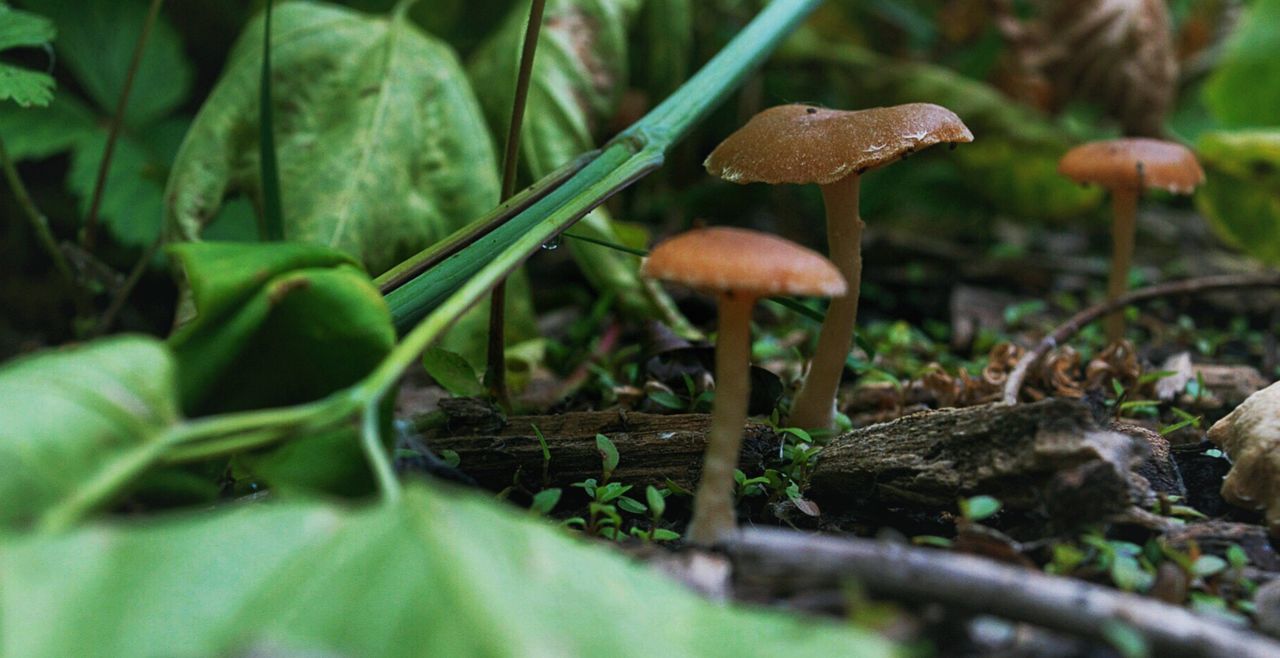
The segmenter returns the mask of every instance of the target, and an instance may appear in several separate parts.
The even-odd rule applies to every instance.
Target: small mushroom
[[[1085,143],[1068,151],[1059,161],[1059,173],[1079,183],[1096,183],[1111,190],[1113,207],[1113,253],[1108,284],[1108,301],[1117,298],[1127,290],[1127,279],[1133,255],[1138,200],[1143,188],[1156,188],[1183,195],[1191,194],[1204,179],[1204,174],[1193,153],[1181,144],[1146,138],[1125,138]],[[1124,313],[1118,310],[1106,318],[1107,337],[1110,342],[1121,340],[1124,332]]]
[[[1280,537],[1280,381],[1250,396],[1239,406],[1212,426],[1207,433],[1207,438],[1222,449],[1234,462],[1223,483],[1220,493],[1227,502],[1247,509],[1264,510],[1272,537]]]
[[[731,536],[735,528],[733,497],[734,476],[747,412],[750,383],[750,317],[757,298],[776,294],[836,296],[846,293],[845,279],[830,261],[817,253],[776,236],[743,229],[717,227],[690,231],[656,245],[642,266],[642,275],[683,284],[719,296],[719,329],[716,342],[716,390],[711,427],[702,472],[695,495],[692,519],[685,537],[695,545],[712,545]]]
[[[847,280],[848,294],[832,301],[820,331],[818,343],[805,383],[793,402],[789,424],[809,428],[830,428],[834,422],[835,399],[846,357],[851,349],[856,318],[861,271],[860,241],[863,224],[858,211],[860,175],[866,171],[886,164],[939,142],[969,142],[974,138],[969,130],[952,111],[933,104],[917,103],[853,111],[842,111],[797,104],[774,107],[761,112],[719,145],[703,163],[711,174],[735,183],[816,184],[821,186],[826,210],[829,255]]]

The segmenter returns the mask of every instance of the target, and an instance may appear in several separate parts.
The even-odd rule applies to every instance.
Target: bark
[[[572,483],[601,476],[601,459],[596,447],[596,434],[606,434],[619,450],[620,460],[612,479],[639,486],[663,484],[668,478],[691,491],[698,481],[712,420],[705,414],[664,415],[605,411],[536,416],[510,417],[500,428],[482,418],[472,419],[477,425],[468,425],[451,418],[447,429],[432,430],[423,437],[426,445],[437,454],[449,449],[460,455],[459,469],[488,489],[501,489],[511,484],[518,469],[528,487],[542,486],[543,454],[533,426],[537,426],[545,438],[551,457],[547,472],[547,486],[569,487]],[[778,453],[778,440],[767,426],[748,422],[738,465],[746,471],[757,470],[765,455]]]
[[[1151,454],[1143,440],[1099,427],[1087,405],[1079,400],[1049,399],[1040,402],[1015,406],[997,404],[924,412],[863,428],[838,437],[821,453],[812,478],[809,496],[826,509],[856,508],[867,504],[953,508],[958,498],[980,494],[996,496],[1008,509],[1045,511],[1055,523],[1067,525],[1103,519],[1150,500],[1146,481],[1130,472]]]

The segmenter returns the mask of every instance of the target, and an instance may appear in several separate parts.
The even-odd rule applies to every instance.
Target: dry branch
[[[844,581],[855,579],[872,592],[904,600],[938,602],[970,612],[993,614],[1103,641],[1107,627],[1117,622],[1130,626],[1144,636],[1157,656],[1257,658],[1280,656],[1280,642],[1197,615],[1180,607],[1073,579],[1049,576],[1029,569],[1007,566],[973,556],[864,539],[840,539],[772,529],[747,529],[723,547],[732,560],[737,595],[753,600],[765,600],[792,592],[839,588]]]

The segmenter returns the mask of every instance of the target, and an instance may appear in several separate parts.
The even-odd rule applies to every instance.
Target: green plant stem
[[[363,408],[361,427],[361,444],[366,457],[375,476],[383,502],[387,504],[395,504],[401,498],[401,488],[396,476],[391,462],[380,439],[378,404],[370,403]]]
[[[373,281],[384,295],[392,291],[448,258],[507,221],[549,193],[597,156],[598,150],[580,155],[502,203],[490,212],[460,228],[448,236],[436,242],[379,276]]]
[[[47,218],[38,208],[30,196],[2,139],[0,139],[0,165],[18,203],[43,249],[48,254],[56,269],[64,280],[79,315],[86,318],[90,311],[89,304],[77,282],[75,276],[50,229]]]
[[[503,161],[503,173],[500,202],[506,202],[515,192],[520,141],[532,70],[543,19],[545,0],[531,0],[529,17],[523,43]],[[484,380],[490,396],[495,399],[501,408],[509,412],[511,408],[508,388],[506,384],[505,334],[506,282],[503,278],[491,292],[488,331],[486,369]]]
[[[150,245],[138,259],[125,281],[114,294],[109,305],[102,315],[93,332],[92,336],[100,336],[105,334],[111,329],[116,317],[145,272],[148,266],[163,242],[163,235],[157,235]]]
[[[265,6],[262,59],[259,93],[259,123],[260,175],[263,193],[264,239],[268,241],[284,241],[283,211],[274,133],[270,55],[271,49],[272,0],[267,0]]]
[[[631,171],[632,178],[614,177],[615,189],[599,190],[598,199],[585,193],[591,179],[622,165],[628,155],[614,148],[621,144],[631,144],[631,151],[642,145],[651,152],[646,157],[665,153],[718,105],[819,4],[820,0],[774,0],[724,48],[678,90],[638,122],[614,139],[595,159],[526,210],[513,217],[506,223],[432,268],[429,276],[417,276],[386,296],[397,327],[403,331],[420,320],[493,260],[492,255],[502,251],[556,209],[570,206],[579,217],[648,171]]]
[[[81,235],[81,246],[87,251],[92,252],[95,242],[100,209],[115,147],[124,122],[124,117],[131,92],[149,36],[157,19],[164,0],[152,0],[132,56],[115,110],[108,129],[108,135],[103,154],[98,170],[89,209]]]
[[[67,530],[91,512],[101,507],[113,499],[131,482],[155,464],[169,446],[170,437],[144,445],[141,449],[124,454],[98,473],[95,477],[77,487],[73,496],[47,511],[37,522],[37,531],[53,533]]]

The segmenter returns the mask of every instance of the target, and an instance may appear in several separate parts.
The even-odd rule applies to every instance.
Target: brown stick
[[[1074,579],[1050,576],[1028,569],[1004,565],[973,556],[865,539],[825,537],[780,530],[757,528],[745,530],[722,546],[733,563],[736,590],[750,598],[770,598],[774,592],[838,586],[853,578],[871,591],[891,597],[924,602],[939,602],[969,611],[988,613],[1104,641],[1108,630],[1118,622],[1139,632],[1151,645],[1153,656],[1228,656],[1248,658],[1280,655],[1280,643],[1197,615],[1183,608]]]
[[[81,236],[81,246],[88,251],[93,251],[99,212],[114,150],[124,120],[124,116],[134,81],[150,34],[157,19],[164,0],[152,0],[149,10],[134,50],[113,117],[111,121],[101,163],[98,170],[89,210]]]
[[[543,19],[545,0],[531,0],[529,20],[525,32],[511,116],[503,160],[503,175],[500,202],[504,202],[512,196],[515,190],[520,136],[522,128],[533,64]],[[505,344],[505,320],[506,278],[496,285],[491,293],[485,383],[489,393],[504,410],[511,410],[511,404],[506,383]]]
[[[1022,357],[1011,372],[1005,386],[1003,400],[1004,404],[1015,404],[1022,385],[1030,368],[1051,350],[1067,341],[1085,326],[1110,312],[1128,305],[1164,297],[1190,295],[1232,289],[1269,288],[1280,288],[1280,274],[1258,275],[1220,275],[1189,279],[1159,284],[1135,290],[1109,301],[1095,305],[1079,312],[1057,327]]]

